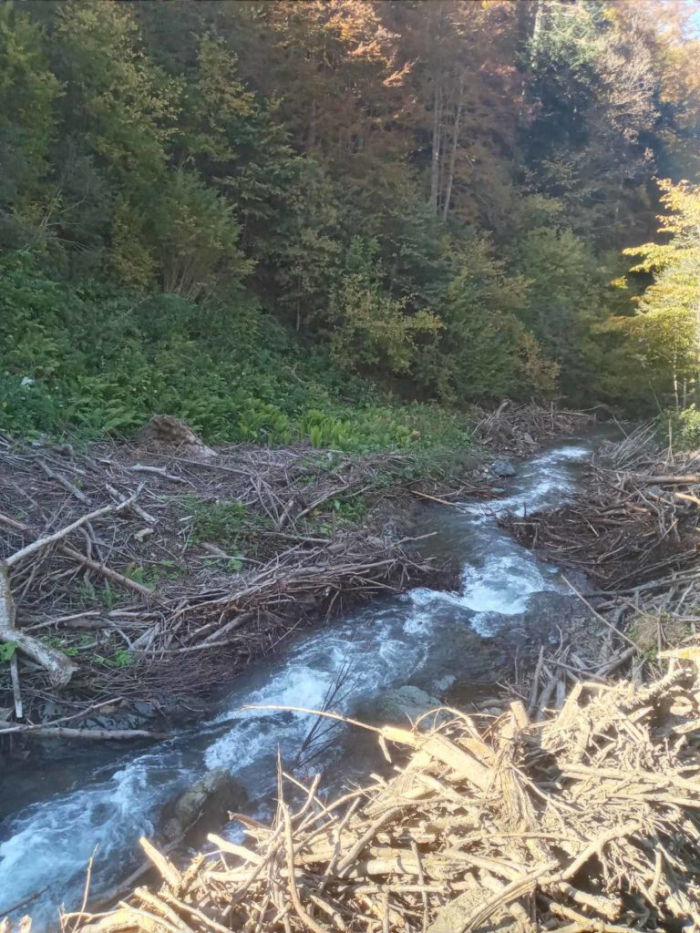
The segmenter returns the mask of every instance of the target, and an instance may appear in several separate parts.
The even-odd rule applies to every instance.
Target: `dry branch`
[[[369,727],[383,738],[411,749],[408,760],[391,779],[322,805],[317,794],[318,779],[308,789],[290,777],[290,793],[303,791],[297,812],[282,798],[272,826],[248,822],[248,846],[209,836],[217,851],[196,858],[184,873],[157,852],[148,854],[163,878],[161,890],[140,888],[113,913],[75,918],[80,933],[156,933],[167,928],[192,931],[258,929],[270,933],[343,930],[349,933],[420,930],[445,933],[517,928],[558,930],[653,931],[681,926],[690,933],[700,932],[698,873],[700,869],[700,760],[696,748],[684,741],[670,746],[658,728],[669,715],[669,698],[686,703],[689,717],[697,716],[699,682],[695,664],[686,662],[649,686],[578,684],[559,713],[533,728],[519,703],[476,741],[477,724],[462,714],[431,732]],[[477,741],[483,775],[475,786],[473,771],[462,763]]]
[[[11,590],[9,570],[7,562],[0,562],[0,642],[14,645],[48,672],[52,682],[57,685],[64,685],[68,683],[77,668],[75,664],[64,654],[56,649],[49,646],[15,627],[15,605]]]

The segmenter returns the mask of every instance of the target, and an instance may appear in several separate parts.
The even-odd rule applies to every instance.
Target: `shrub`
[[[368,381],[342,371],[323,351],[310,352],[255,303],[241,296],[234,302],[207,301],[198,305],[177,295],[164,295],[94,284],[77,287],[50,281],[29,253],[18,253],[0,260],[0,428],[23,434],[77,432],[92,438],[107,432],[129,434],[156,412],[182,417],[210,442],[250,441],[275,445],[308,439],[313,446],[357,452],[469,444],[470,430],[467,416],[424,404],[402,404],[381,397]]]

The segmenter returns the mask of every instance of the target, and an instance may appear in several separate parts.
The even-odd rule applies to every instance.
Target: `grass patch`
[[[228,552],[237,552],[241,550],[247,536],[270,527],[269,519],[253,512],[243,503],[229,500],[219,500],[210,502],[191,496],[184,496],[180,501],[180,508],[183,514],[191,519],[191,543],[196,545],[207,543],[215,544]]]

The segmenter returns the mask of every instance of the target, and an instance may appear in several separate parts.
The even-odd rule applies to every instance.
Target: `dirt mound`
[[[164,452],[177,453],[184,457],[191,457],[195,459],[208,459],[217,455],[214,450],[206,446],[202,440],[194,433],[184,421],[169,415],[153,415],[149,422],[140,429],[134,439],[136,446],[154,453]]]

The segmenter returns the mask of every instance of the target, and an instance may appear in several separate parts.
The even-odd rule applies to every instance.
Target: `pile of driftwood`
[[[667,672],[645,687],[626,682],[609,687],[598,680],[578,683],[558,711],[536,716],[541,694],[535,688],[530,713],[518,699],[494,722],[445,709],[407,730],[390,727],[375,730],[386,754],[405,756],[390,779],[373,776],[373,783],[331,801],[323,798],[317,778],[307,786],[280,771],[277,815],[270,826],[239,816],[249,841],[242,846],[212,834],[211,849],[181,869],[144,839],[143,846],[161,881],[138,889],[114,911],[94,916],[84,911],[63,917],[63,928],[88,933],[226,933],[230,931],[340,931],[450,933],[503,930],[620,933],[632,931],[700,931],[700,758],[697,747],[700,719],[697,647],[676,651]]]
[[[370,519],[359,526],[343,519],[343,508],[388,486],[387,477],[405,466],[391,454],[364,458],[300,447],[274,450],[246,445],[211,451],[175,419],[164,419],[132,445],[96,444],[83,449],[47,443],[19,444],[0,436],[0,653],[0,696],[1,733],[75,734],[81,712],[116,697],[156,698],[165,684],[172,690],[183,684],[189,693],[230,673],[237,664],[270,647],[306,618],[338,609],[349,601],[447,577],[416,552],[413,541]],[[60,703],[70,682],[70,703],[56,720],[37,722],[36,714],[47,700]]]
[[[554,512],[538,515],[508,517],[503,520],[522,541],[536,548],[558,564],[583,572],[602,589],[613,589],[621,596],[693,588],[700,577],[700,568],[697,564],[700,512],[700,460],[694,456],[674,456],[657,448],[652,427],[641,427],[621,443],[606,445],[593,463],[583,493],[571,504]]]
[[[478,416],[476,435],[481,443],[490,449],[525,456],[532,453],[543,439],[575,434],[596,420],[595,412],[580,412],[560,409],[553,405],[546,407],[533,403],[517,405],[505,399],[495,411],[488,413],[479,410],[474,411]]]

